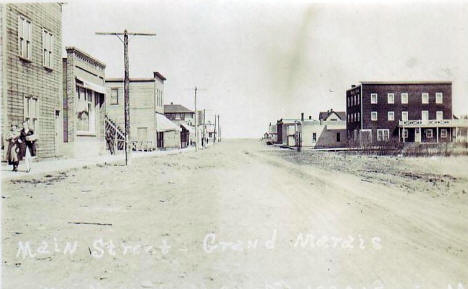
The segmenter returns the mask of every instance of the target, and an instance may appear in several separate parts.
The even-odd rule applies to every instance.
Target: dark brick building
[[[454,132],[449,121],[453,119],[452,110],[452,83],[445,81],[423,81],[419,82],[362,82],[358,85],[354,85],[346,91],[347,123],[347,136],[351,144],[356,144],[398,142],[428,142],[451,141]]]

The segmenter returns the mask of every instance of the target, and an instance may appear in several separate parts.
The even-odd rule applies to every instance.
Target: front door
[[[55,113],[55,155],[58,155],[59,153],[59,148],[62,141],[63,135],[63,131],[62,126],[63,124],[61,120],[60,114],[60,110],[56,110]]]
[[[417,143],[421,142],[421,128],[415,128],[415,142],[419,142]]]

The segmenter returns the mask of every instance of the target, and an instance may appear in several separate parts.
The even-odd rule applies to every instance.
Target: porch
[[[399,121],[398,130],[398,137],[400,142],[430,143],[451,142],[468,142],[468,120],[464,119],[446,119],[444,120],[417,120]]]

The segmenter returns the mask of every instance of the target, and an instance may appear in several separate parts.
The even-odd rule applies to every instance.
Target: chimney
[[[333,112],[333,109],[331,107],[330,112]]]
[[[311,115],[309,115],[309,120],[311,120]]]
[[[357,86],[353,84],[352,86],[351,84],[351,88],[355,88]]]
[[[171,102],[171,105],[173,105],[173,102]]]
[[[304,113],[301,113],[301,121],[304,121]]]

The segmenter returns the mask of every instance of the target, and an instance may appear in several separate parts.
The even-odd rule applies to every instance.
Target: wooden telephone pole
[[[195,120],[195,150],[198,151],[198,144],[199,146],[198,139],[198,125],[197,121],[198,117],[197,108],[197,90],[198,90],[196,86],[194,88],[194,98]]]
[[[96,32],[96,35],[112,35],[116,36],[121,40],[124,45],[124,109],[125,131],[125,164],[128,165],[131,151],[129,146],[130,134],[130,122],[129,99],[129,69],[128,46],[128,35],[137,36],[154,36],[157,34],[151,33],[142,33],[128,32],[125,28],[124,32]],[[119,37],[123,35],[123,39]]]

